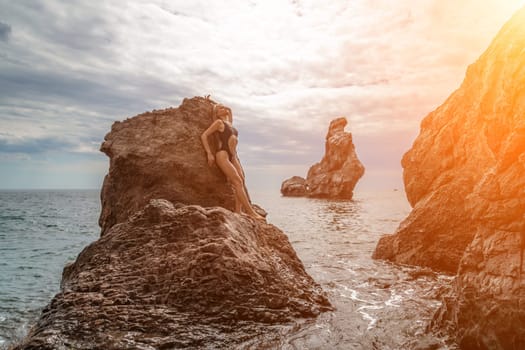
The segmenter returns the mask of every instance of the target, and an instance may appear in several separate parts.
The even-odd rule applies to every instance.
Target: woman
[[[235,197],[235,211],[240,214],[243,209],[249,215],[255,218],[264,220],[265,219],[252,209],[244,183],[244,174],[237,155],[236,151],[238,131],[232,125],[232,114],[230,109],[221,105],[213,105],[212,114],[214,121],[201,136],[201,140],[206,151],[209,166],[213,166],[215,162],[226,176],[229,182],[233,185]],[[216,132],[220,143],[217,151],[214,156],[211,150],[208,141],[208,137]]]

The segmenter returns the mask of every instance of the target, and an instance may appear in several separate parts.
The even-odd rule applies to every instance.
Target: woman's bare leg
[[[254,211],[249,202],[247,195],[245,191],[244,186],[242,179],[238,173],[237,170],[229,159],[227,151],[219,151],[216,155],[216,163],[226,176],[230,182],[233,186],[237,197],[240,203],[245,209],[248,215],[258,219],[265,219],[262,217]]]
[[[237,192],[234,186],[232,184],[232,188],[234,193],[235,201],[234,206],[235,204],[235,212],[240,213],[242,212],[242,207],[241,202],[237,194]]]
[[[248,191],[246,187],[245,180],[245,176],[242,167],[238,158],[235,154],[232,158],[231,162],[237,171],[241,179],[243,187],[247,197],[248,201],[250,204],[251,206],[251,200]]]
[[[231,157],[231,161],[234,166],[236,169],[238,174],[241,178],[243,185],[243,187],[251,207],[251,199],[245,183],[245,174],[239,159],[236,152],[236,148],[238,143],[238,141],[237,137],[230,137],[229,141],[228,142],[228,146],[230,149],[233,156]]]

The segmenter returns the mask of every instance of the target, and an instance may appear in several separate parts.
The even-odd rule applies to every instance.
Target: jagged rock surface
[[[326,136],[325,149],[325,154],[321,161],[315,164],[309,169],[306,180],[305,191],[305,195],[309,197],[339,199],[352,199],[353,195],[353,191],[358,181],[364,175],[364,167],[358,158],[355,149],[352,138],[352,134],[344,131],[347,122],[346,118],[342,117],[331,121],[328,132]],[[281,192],[285,196],[290,194],[283,192],[283,188],[287,189],[290,180],[298,177],[293,177],[282,183]],[[301,191],[299,186],[298,186],[297,192]],[[294,183],[300,183],[294,180]]]
[[[525,272],[523,263],[525,244],[525,28],[525,7],[503,27],[484,54],[468,70],[463,84],[446,102],[423,120],[420,133],[411,150],[403,157],[404,177],[407,195],[413,210],[394,235],[382,237],[373,256],[402,263],[422,265],[457,273],[454,295],[449,296],[434,323],[453,328],[463,349],[525,349]]]
[[[177,108],[171,108],[144,113],[121,122],[115,122],[100,148],[110,159],[109,171],[104,180],[101,193],[102,209],[99,221],[103,234],[115,224],[125,221],[130,215],[144,207],[150,199],[161,198],[174,202],[206,206],[220,206],[232,210],[234,206],[234,194],[223,173],[216,167],[209,167],[200,137],[212,121],[210,113],[214,102],[201,97],[196,97],[186,100]],[[213,148],[217,145],[209,139]]]
[[[298,197],[305,196],[307,192],[306,181],[304,178],[298,176],[294,176],[282,182],[281,189],[281,193],[285,196]]]
[[[113,226],[106,234],[83,250],[75,262],[64,269],[61,291],[44,310],[41,318],[18,349],[54,349],[58,348],[93,349],[113,349],[136,348],[151,349],[195,347],[213,343],[228,347],[235,345],[236,329],[248,324],[286,322],[296,317],[311,317],[331,308],[319,285],[306,272],[286,236],[276,227],[218,207],[176,206],[165,200],[152,200],[143,210],[138,212],[127,221]]]
[[[288,322],[300,317],[312,317],[332,308],[321,288],[306,272],[284,233],[274,226],[225,209],[233,207],[233,193],[219,169],[208,167],[200,136],[211,122],[209,114],[214,102],[205,98],[184,99],[179,108],[146,113],[113,125],[101,148],[110,158],[110,169],[102,188],[101,237],[82,251],[74,263],[65,267],[60,291],[43,311],[37,323],[15,349],[157,349],[213,347],[230,348],[250,345],[250,339],[262,334],[268,340],[272,332],[279,336],[275,323]]]

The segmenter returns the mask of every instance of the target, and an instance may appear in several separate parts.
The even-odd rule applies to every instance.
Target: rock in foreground
[[[305,196],[319,198],[342,199],[352,199],[353,195],[353,191],[358,181],[364,175],[364,167],[358,159],[352,139],[352,134],[344,131],[347,121],[345,117],[333,120],[330,124],[325,143],[325,154],[321,161],[310,168],[307,175],[304,185],[302,185],[301,177],[295,176],[282,182],[281,193],[285,196]]]
[[[297,317],[311,317],[331,308],[319,285],[307,274],[285,235],[275,227],[218,207],[182,206],[175,207],[167,200],[152,200],[148,205],[125,222],[114,226],[101,238],[84,249],[75,262],[65,268],[60,292],[45,309],[42,316],[19,349],[54,349],[62,347],[80,349],[112,349],[135,348],[153,349],[202,346],[217,334],[207,328],[214,325],[231,331],[248,321],[269,324],[289,321]],[[221,344],[232,344],[227,332],[219,336]]]
[[[525,241],[525,28],[525,7],[503,27],[484,54],[468,68],[464,83],[443,104],[423,120],[420,133],[412,148],[403,158],[404,178],[407,195],[413,209],[394,235],[382,237],[373,256],[402,263],[421,265],[456,273],[455,294],[448,297],[436,318],[435,324],[453,330],[462,349],[525,349],[525,277],[524,261]]]

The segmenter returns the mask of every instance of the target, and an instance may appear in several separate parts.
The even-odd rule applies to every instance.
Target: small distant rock
[[[306,180],[300,177],[296,176],[286,180],[282,183],[281,192],[284,196],[303,196],[320,198],[339,199],[352,199],[353,195],[353,191],[358,181],[364,174],[364,167],[358,158],[355,149],[352,138],[352,134],[344,131],[347,121],[345,117],[334,119],[330,124],[325,143],[325,154],[321,161],[310,168]]]
[[[282,182],[281,188],[281,192],[283,196],[299,197],[306,196],[307,192],[306,180],[303,178],[298,176],[294,176]]]

